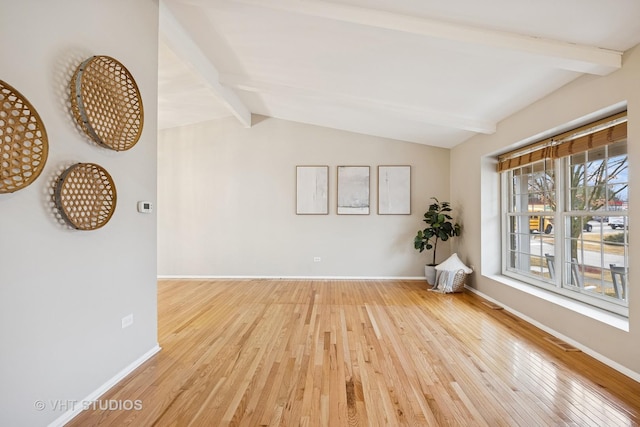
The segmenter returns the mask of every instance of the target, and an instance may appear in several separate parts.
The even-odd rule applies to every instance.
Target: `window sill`
[[[515,289],[577,313],[623,331],[629,332],[629,322],[627,318],[572,299],[519,281],[502,275],[491,275],[485,277]]]

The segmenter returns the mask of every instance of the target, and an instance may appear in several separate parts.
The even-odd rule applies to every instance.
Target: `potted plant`
[[[452,216],[448,213],[452,211],[449,202],[439,202],[437,198],[432,197],[433,202],[429,207],[428,211],[424,215],[423,221],[428,225],[424,229],[418,230],[414,242],[415,249],[421,251],[433,249],[433,255],[432,262],[425,266],[425,273],[428,283],[434,285],[436,276],[436,258],[437,246],[439,241],[446,241],[450,238],[460,235],[461,231],[460,224],[453,222]]]

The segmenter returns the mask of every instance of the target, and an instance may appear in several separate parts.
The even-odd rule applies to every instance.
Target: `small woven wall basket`
[[[48,137],[43,123],[35,108],[14,88],[0,79],[0,193],[11,193],[26,187],[36,180],[44,168],[48,155]]]
[[[138,141],[141,135],[144,121],[143,106],[138,86],[126,67],[112,57],[106,56],[93,56],[78,66],[71,81],[71,104],[73,114],[78,124],[91,139],[100,145],[119,151],[127,150],[133,147]]]
[[[116,188],[112,178],[105,169],[94,163],[77,163],[64,171],[57,181],[54,192],[55,204],[64,221],[72,227],[79,230],[95,230],[105,225],[111,218],[115,210],[117,198]]]

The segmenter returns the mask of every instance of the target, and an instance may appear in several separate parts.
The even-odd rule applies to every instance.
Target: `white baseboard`
[[[161,350],[160,344],[156,344],[153,348],[148,351],[118,373],[93,392],[84,398],[81,402],[90,402],[96,400],[124,378],[143,363]],[[80,413],[83,409],[83,405],[74,405],[74,409],[68,411],[64,413],[54,421],[47,426],[49,427],[62,427]]]
[[[386,276],[382,277],[378,276],[267,276],[226,275],[158,275],[157,280],[226,280],[239,279],[237,280],[266,279],[295,280],[425,280],[425,276]]]
[[[588,347],[587,347],[565,335],[558,332],[520,312],[481,292],[474,288],[465,285],[466,289],[495,304],[512,314],[533,325],[557,338],[558,338],[579,349],[583,352],[598,360],[608,366],[638,382],[640,382],[640,374],[631,370]]]

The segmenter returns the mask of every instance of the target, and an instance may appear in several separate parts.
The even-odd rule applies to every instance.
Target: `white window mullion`
[[[515,212],[520,213],[520,215],[516,215],[517,229],[521,231],[517,238],[517,248],[520,253],[522,253],[524,248],[527,248],[527,252],[531,253],[530,242],[530,234],[526,234],[521,230],[529,230],[529,217],[521,214],[523,213],[528,211],[529,195],[528,190],[528,177],[521,175],[516,178],[516,186],[517,190],[520,195],[515,201]],[[531,267],[530,257],[518,256],[516,267],[519,271],[525,271],[529,272]]]
[[[568,173],[565,167],[566,163],[563,158],[554,160],[555,178],[555,197],[556,209],[554,219],[556,226],[554,232],[555,254],[555,264],[556,268],[555,287],[561,287],[565,279],[565,259],[564,254],[566,253],[565,228],[566,223],[564,213],[568,200],[566,194],[566,190],[568,179]]]

